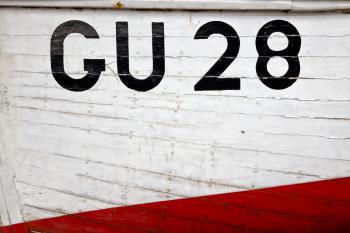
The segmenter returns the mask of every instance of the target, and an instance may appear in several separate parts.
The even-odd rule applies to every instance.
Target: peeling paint
[[[119,9],[123,8],[124,7],[124,3],[123,5],[119,0],[115,5],[114,8]]]
[[[98,209],[157,201],[237,191],[340,177],[350,176],[350,77],[349,14],[320,14],[271,12],[181,11],[157,11],[127,10],[116,13],[112,10],[70,9],[0,8],[0,46],[1,50],[0,107],[4,114],[0,114],[0,152],[4,162],[0,170],[8,209],[3,207],[1,221],[6,224]],[[255,44],[256,34],[262,23],[276,19],[289,20],[301,33],[302,45],[299,56],[301,68],[300,76],[291,88],[280,91],[271,90],[259,82],[255,67],[258,57]],[[52,30],[61,23],[73,19],[89,22],[99,34],[99,39],[91,40],[77,34],[66,38],[65,45],[65,71],[76,78],[86,75],[82,59],[105,59],[107,66],[94,88],[81,93],[67,91],[58,85],[52,75],[50,64],[50,41]],[[138,92],[128,89],[119,79],[116,58],[116,21],[128,21],[130,41],[130,73],[141,79],[152,73],[152,21],[164,22],[165,54],[165,75],[158,87],[146,92]],[[194,86],[221,55],[227,46],[222,37],[216,35],[201,41],[192,39],[201,24],[218,19],[234,27],[240,37],[241,45],[239,55],[220,78],[241,77],[242,87],[239,91],[195,92]],[[109,7],[125,8],[126,2],[109,2]],[[283,45],[282,35],[270,42]],[[272,65],[272,69],[282,69],[277,65]]]

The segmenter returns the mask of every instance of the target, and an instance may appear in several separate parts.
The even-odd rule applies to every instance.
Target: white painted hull
[[[341,13],[226,12],[142,11],[0,8],[0,126],[1,184],[0,205],[1,223],[5,225],[67,214],[112,207],[230,192],[350,176],[350,42],[350,15]],[[282,19],[294,24],[301,36],[302,44],[299,56],[301,70],[297,81],[286,90],[271,90],[259,81],[255,68],[258,55],[255,47],[256,33],[266,22]],[[106,60],[106,70],[92,89],[82,92],[71,92],[59,86],[50,72],[50,39],[55,28],[62,23],[72,19],[87,22],[96,29],[101,39],[87,39],[76,34],[68,37],[65,43],[65,71],[76,78],[85,74],[82,62],[84,58],[102,58]],[[130,71],[138,78],[144,78],[152,72],[151,22],[164,22],[165,40],[165,75],[159,86],[147,92],[138,92],[127,88],[117,77],[115,21],[129,21]],[[193,40],[195,33],[203,23],[217,20],[225,22],[236,30],[241,42],[239,54],[222,77],[241,77],[241,90],[197,92],[192,88],[226,49],[226,40],[219,36],[213,36],[206,40]],[[283,48],[284,39],[276,37],[272,43]],[[279,63],[273,63],[270,69],[286,69]]]

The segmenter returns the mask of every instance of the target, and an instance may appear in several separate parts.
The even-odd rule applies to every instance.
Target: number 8
[[[278,90],[284,89],[290,87],[296,80],[299,75],[300,71],[300,66],[298,54],[300,50],[301,44],[301,40],[300,35],[296,28],[290,23],[286,21],[282,20],[275,20],[269,22],[262,27],[259,31],[256,38],[256,48],[259,55],[256,65],[256,71],[259,78],[263,84],[270,88]],[[267,69],[267,64],[270,59],[275,56],[279,56],[285,59],[288,63],[288,71],[281,78],[277,78],[272,76]],[[270,49],[267,43],[269,36],[275,32],[280,32],[286,35],[288,42],[288,46],[284,50],[278,51],[274,51]]]

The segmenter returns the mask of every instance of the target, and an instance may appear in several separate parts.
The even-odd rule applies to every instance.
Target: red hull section
[[[88,233],[109,233],[113,232],[128,233],[140,232],[165,233],[223,233],[227,232],[234,233],[256,233],[260,232],[287,233],[350,233],[350,177],[330,180],[247,191],[167,201],[93,211],[28,222],[0,228],[2,233],[27,233],[31,232],[70,233],[84,232]]]

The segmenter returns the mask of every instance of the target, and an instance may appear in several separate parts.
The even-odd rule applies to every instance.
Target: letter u
[[[137,79],[130,74],[129,65],[129,52],[128,29],[128,22],[116,22],[116,32],[117,54],[117,60],[118,74],[122,82],[129,88],[138,91],[142,91],[144,92],[152,89],[158,85],[161,81],[164,75],[165,71],[165,60],[164,37],[164,24],[159,22],[152,22],[152,40],[153,62],[153,69],[151,74],[145,79]]]

